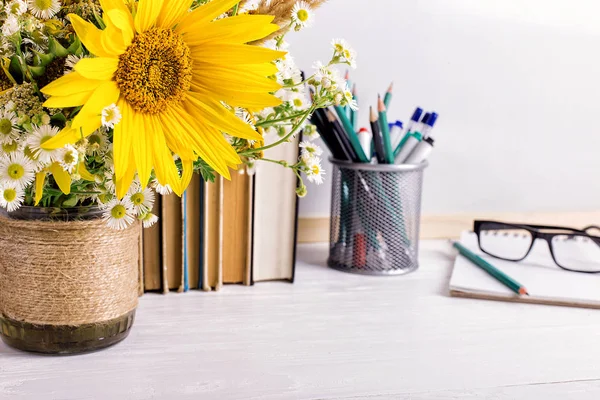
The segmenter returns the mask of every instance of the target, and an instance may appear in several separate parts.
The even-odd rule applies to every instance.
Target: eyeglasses
[[[590,226],[581,230],[563,227],[517,224],[506,223],[494,221],[474,221],[474,231],[477,235],[479,247],[484,253],[499,259],[516,262],[524,260],[529,254],[537,239],[547,241],[552,258],[557,266],[563,269],[575,272],[594,273],[600,273],[600,237],[588,233],[593,230],[600,230],[598,226]]]

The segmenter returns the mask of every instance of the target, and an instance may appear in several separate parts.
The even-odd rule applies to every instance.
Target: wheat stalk
[[[291,19],[292,9],[299,0],[262,0],[258,5],[257,9],[251,12],[254,14],[271,15],[275,16],[273,23],[277,24],[281,29],[275,32],[267,37],[256,42],[253,44],[261,44],[268,40],[287,32],[291,26]],[[328,0],[303,0],[313,10],[319,7]],[[241,5],[245,4],[248,0],[243,0]]]

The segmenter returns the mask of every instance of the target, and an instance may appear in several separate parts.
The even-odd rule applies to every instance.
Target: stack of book
[[[185,292],[194,289],[209,291],[219,290],[224,284],[239,284],[250,285],[262,281],[285,280],[293,282],[294,276],[298,205],[296,193],[297,179],[293,171],[273,163],[257,162],[252,174],[244,165],[237,171],[231,171],[231,181],[217,176],[214,182],[204,182],[200,176],[195,176],[190,186],[181,198],[175,195],[158,196],[153,212],[160,217],[159,222],[143,232],[143,284],[145,292],[159,291],[165,293],[169,291]],[[295,163],[299,155],[299,138],[266,151],[265,158]]]

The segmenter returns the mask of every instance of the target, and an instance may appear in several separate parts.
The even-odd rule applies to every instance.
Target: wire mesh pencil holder
[[[331,159],[333,166],[332,199],[331,210],[329,267],[346,272],[374,275],[400,275],[416,270],[418,266],[418,258],[421,200],[424,169],[428,166],[427,162],[417,165],[394,165],[353,163]]]

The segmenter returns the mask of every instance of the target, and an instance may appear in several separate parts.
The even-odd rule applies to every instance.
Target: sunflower
[[[102,126],[102,110],[115,103],[123,118],[114,128],[113,141],[117,196],[123,199],[136,173],[142,183],[147,184],[153,169],[159,184],[170,186],[180,196],[191,180],[194,162],[200,157],[218,173],[230,179],[229,167],[236,169],[241,162],[237,153],[225,138],[224,133],[249,140],[261,140],[260,136],[253,128],[236,117],[232,109],[238,106],[253,111],[278,105],[282,102],[273,95],[281,86],[268,77],[278,72],[273,62],[286,53],[246,44],[267,36],[280,28],[271,22],[274,17],[263,15],[242,15],[214,20],[234,6],[240,0],[214,0],[188,13],[192,0],[139,0],[133,13],[122,0],[100,0],[106,29],[101,30],[72,13],[69,18],[79,39],[95,57],[81,59],[74,67],[74,71],[45,86],[41,91],[50,97],[43,105],[52,108],[83,106],[70,125],[42,145],[48,149],[57,149],[90,135]],[[181,178],[174,162],[174,153],[181,159],[183,169]]]

